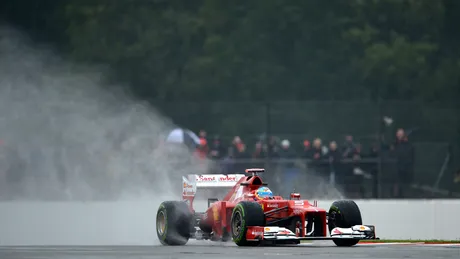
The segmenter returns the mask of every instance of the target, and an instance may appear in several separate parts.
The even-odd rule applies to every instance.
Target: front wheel
[[[185,202],[177,201],[166,201],[161,204],[157,212],[156,223],[157,235],[159,239],[161,244],[166,245],[174,246],[185,245],[188,241],[191,235],[190,230],[193,226],[192,224],[193,216]]]
[[[249,226],[265,226],[265,215],[263,210],[260,204],[256,202],[242,201],[237,204],[233,210],[231,221],[231,234],[234,242],[239,246],[255,246],[259,245],[260,241],[254,241],[246,240],[246,234]]]
[[[330,233],[335,227],[346,228],[350,228],[355,225],[362,225],[362,220],[361,213],[359,208],[355,202],[351,200],[340,200],[334,202],[331,206],[329,211],[328,226]],[[333,241],[337,246],[342,247],[347,247],[356,245],[360,241],[357,239],[333,239]]]

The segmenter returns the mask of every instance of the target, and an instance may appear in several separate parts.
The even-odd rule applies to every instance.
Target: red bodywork
[[[326,236],[327,232],[326,215],[326,210],[316,207],[316,202],[313,204],[306,200],[300,200],[300,195],[295,193],[291,194],[291,199],[287,200],[279,196],[268,198],[261,200],[256,200],[255,195],[255,191],[260,187],[265,185],[260,177],[254,174],[254,175],[241,178],[236,184],[221,201],[214,202],[207,210],[201,219],[200,225],[204,225],[210,227],[212,226],[213,236],[222,237],[226,234],[231,233],[231,217],[234,207],[241,201],[257,201],[262,207],[266,216],[266,222],[265,226],[283,226],[289,223],[291,218],[297,218],[296,222],[299,222],[296,228],[304,229],[306,218],[310,217],[314,218],[315,226],[320,225],[320,229],[315,229],[315,236]],[[298,237],[306,237],[306,231],[299,231]],[[261,230],[263,233],[263,226]]]

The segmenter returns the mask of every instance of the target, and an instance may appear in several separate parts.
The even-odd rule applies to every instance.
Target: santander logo
[[[237,182],[239,179],[234,175],[197,175],[196,177],[196,181],[201,182]]]
[[[197,180],[198,181],[205,182],[209,182],[216,181],[216,177],[214,176],[208,176],[200,175]]]
[[[237,181],[237,180],[236,176],[227,176],[229,175],[222,177],[219,178],[219,181],[226,182],[230,181],[231,182]]]

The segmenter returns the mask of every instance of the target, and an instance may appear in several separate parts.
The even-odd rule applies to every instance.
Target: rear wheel
[[[255,246],[259,245],[260,241],[250,241],[246,240],[246,234],[249,226],[265,226],[265,215],[263,210],[259,203],[255,202],[243,201],[238,203],[233,210],[231,221],[231,234],[234,242],[239,246]]]
[[[167,245],[176,246],[181,245],[185,245],[188,241],[191,235],[190,231],[193,226],[193,216],[185,202],[177,201],[166,201],[161,204],[157,212],[156,223],[157,235],[162,245]]]
[[[362,225],[362,220],[361,213],[359,208],[355,202],[351,200],[342,200],[338,201],[335,201],[331,206],[329,211],[328,226],[330,233],[335,227],[346,228],[350,228],[355,225]],[[334,239],[333,241],[336,245],[341,247],[352,246],[356,245],[360,241],[356,239]]]

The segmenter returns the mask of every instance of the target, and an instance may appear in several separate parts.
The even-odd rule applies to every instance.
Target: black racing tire
[[[265,216],[263,209],[260,204],[256,202],[246,201],[242,201],[237,204],[233,210],[231,220],[231,234],[232,238],[236,245],[241,246],[256,246],[260,244],[260,241],[250,241],[246,240],[246,234],[249,226],[265,226],[266,221]]]
[[[156,229],[157,235],[162,245],[177,246],[185,245],[189,240],[191,235],[190,231],[193,227],[193,215],[188,206],[185,202],[179,201],[164,201],[159,207],[157,212],[156,223]]]
[[[350,228],[355,225],[362,225],[362,218],[360,210],[356,203],[352,200],[341,200],[333,202],[329,210],[328,217],[328,227],[330,233],[335,227],[346,228]],[[342,247],[348,247],[353,246],[359,243],[359,239],[333,239],[333,241],[337,246]]]

